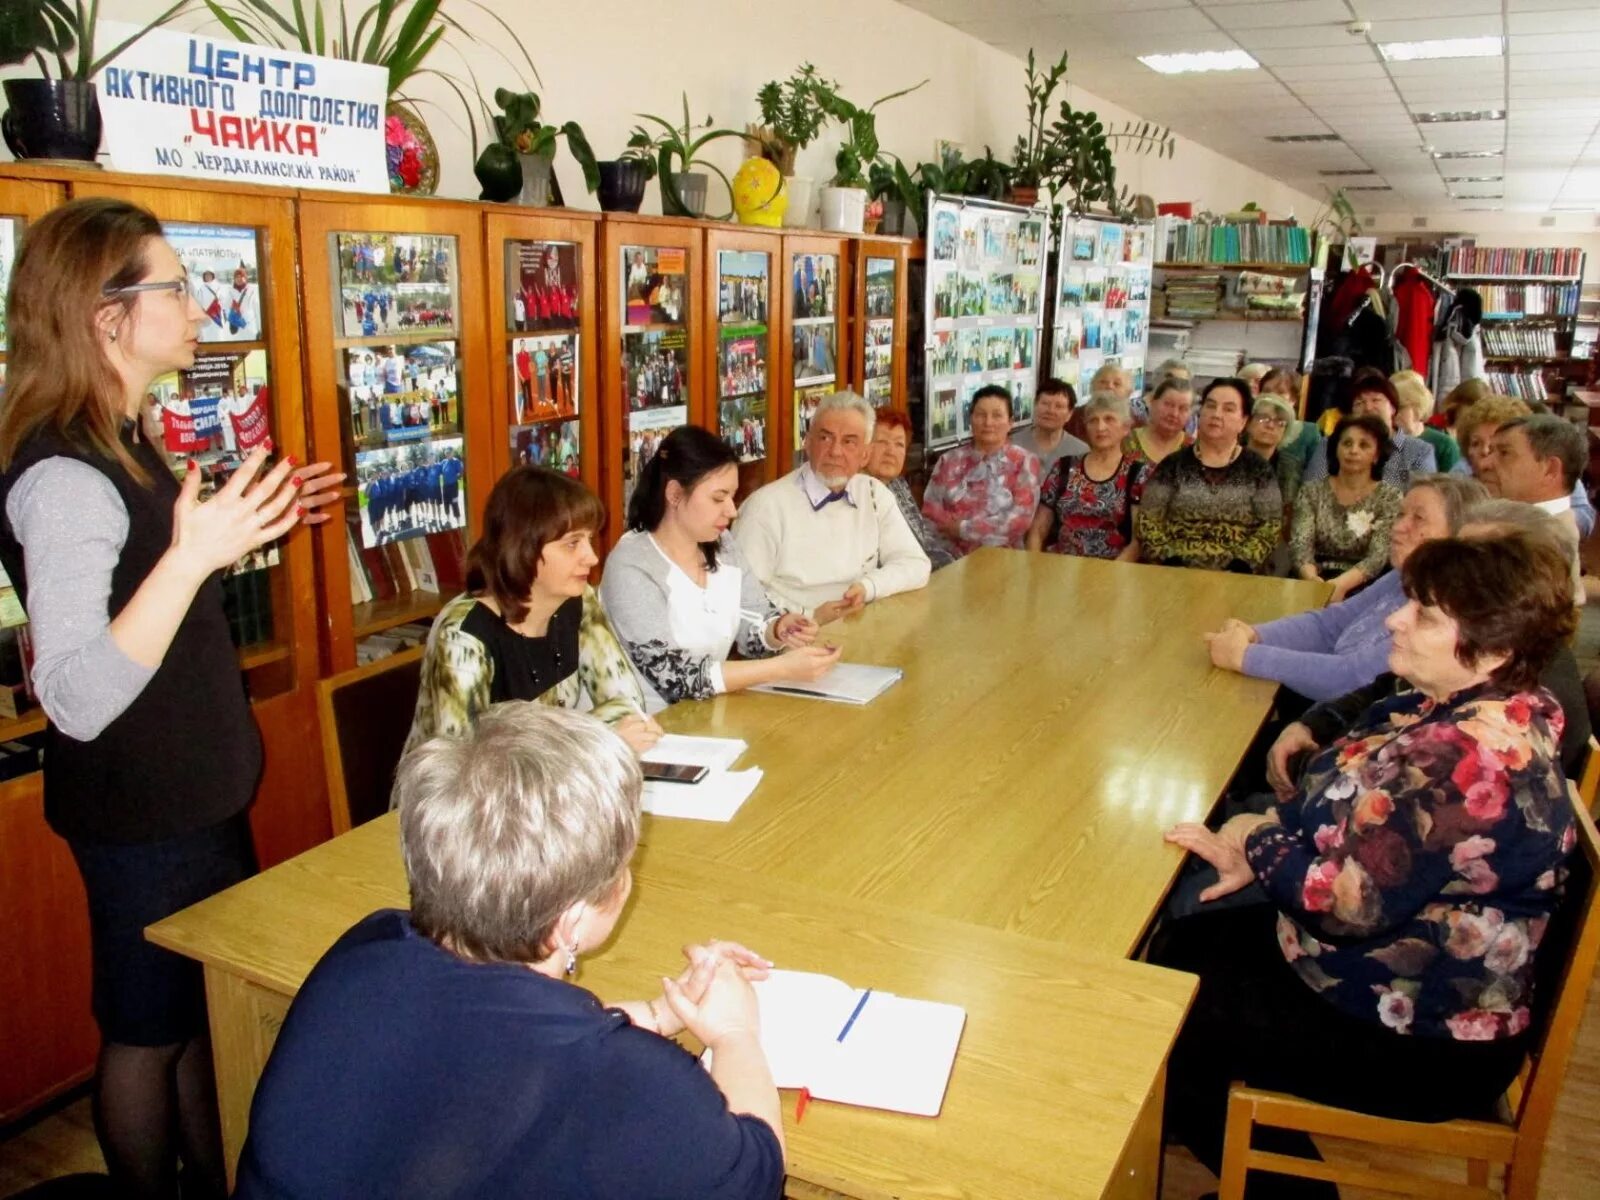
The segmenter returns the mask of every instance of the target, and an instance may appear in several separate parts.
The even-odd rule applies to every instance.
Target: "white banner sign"
[[[387,73],[384,68],[166,30],[153,30],[123,53],[96,77],[107,148],[116,169],[230,181],[387,193],[389,189],[384,131]],[[114,45],[137,31],[134,26],[104,21],[99,41]]]

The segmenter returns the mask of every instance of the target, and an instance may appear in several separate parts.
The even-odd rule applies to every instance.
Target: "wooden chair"
[[[387,812],[396,768],[411,725],[419,689],[423,647],[414,647],[317,682],[317,696],[333,832],[336,836]]]
[[[1506,1097],[1511,1117],[1508,1123],[1467,1120],[1427,1123],[1382,1118],[1318,1104],[1290,1096],[1235,1084],[1230,1091],[1219,1200],[1242,1200],[1247,1172],[1254,1169],[1442,1200],[1535,1200],[1546,1138],[1600,952],[1600,838],[1587,804],[1574,797],[1579,846],[1574,858],[1568,900],[1574,905],[1567,956],[1555,978],[1554,1002],[1527,1063]],[[1257,1124],[1466,1160],[1466,1184],[1401,1170],[1327,1163],[1252,1148],[1253,1129]],[[1491,1164],[1506,1166],[1503,1189],[1490,1186]],[[1593,758],[1584,785],[1600,782]]]
[[[1577,783],[1578,794],[1584,806],[1591,815],[1595,815],[1597,795],[1600,795],[1600,743],[1592,733],[1588,741],[1587,754],[1581,780]]]

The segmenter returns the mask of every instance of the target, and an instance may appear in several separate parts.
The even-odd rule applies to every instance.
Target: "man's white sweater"
[[[819,604],[839,600],[852,584],[862,583],[868,602],[926,585],[931,564],[885,485],[865,473],[853,476],[842,498],[814,506],[828,491],[805,466],[757,490],[744,504],[733,531],[747,564],[779,607],[813,616]]]

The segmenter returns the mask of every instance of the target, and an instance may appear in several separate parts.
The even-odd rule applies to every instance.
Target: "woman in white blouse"
[[[652,712],[680,700],[704,698],[765,683],[816,680],[839,661],[839,648],[812,645],[818,626],[803,614],[778,612],[757,577],[747,569],[728,530],[737,511],[733,498],[738,486],[737,453],[718,437],[696,426],[684,426],[670,432],[643,470],[629,504],[628,531],[606,560],[600,597],[613,626],[643,681],[648,707]],[[741,659],[728,660],[736,646]]]

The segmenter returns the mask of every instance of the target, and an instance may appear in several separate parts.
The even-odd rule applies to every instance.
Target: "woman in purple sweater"
[[[1411,552],[1424,541],[1457,534],[1466,508],[1488,497],[1488,491],[1471,479],[1433,473],[1413,478],[1391,533],[1390,563],[1393,568],[1349,600],[1255,627],[1230,617],[1218,632],[1205,635],[1213,663],[1218,667],[1277,682],[1313,702],[1331,699],[1368,684],[1386,670],[1391,641],[1385,620],[1406,602],[1400,584],[1400,569]]]

